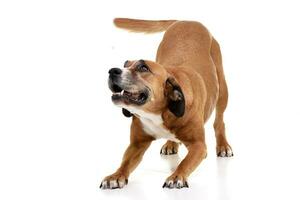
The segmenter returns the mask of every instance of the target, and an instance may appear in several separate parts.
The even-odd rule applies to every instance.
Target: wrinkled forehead
[[[159,64],[152,61],[140,59],[141,60],[135,60],[131,61],[129,60],[125,61],[124,66],[124,68],[126,68],[130,70],[136,70],[134,69],[141,65],[145,65],[149,68],[151,73],[154,75],[164,76],[166,75],[166,71],[163,66],[162,66]]]

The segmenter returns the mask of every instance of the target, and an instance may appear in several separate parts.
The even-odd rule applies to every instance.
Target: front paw
[[[188,188],[189,186],[187,180],[184,176],[176,174],[174,174],[172,175],[166,179],[165,183],[163,184],[163,188],[166,188],[164,187],[171,189],[175,188],[180,189],[186,187]]]
[[[101,182],[100,187],[102,189],[115,189],[119,188],[120,189],[127,185],[128,181],[127,177],[125,175],[117,173],[116,173],[114,174],[113,174],[104,178],[105,179]]]

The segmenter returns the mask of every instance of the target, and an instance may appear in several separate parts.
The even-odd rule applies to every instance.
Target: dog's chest
[[[169,140],[176,142],[180,142],[179,141],[175,136],[175,135],[170,132],[169,130],[164,127],[162,117],[161,119],[161,115],[151,114],[147,114],[147,116],[144,116],[140,117],[140,120],[142,124],[144,132],[152,136],[157,139],[163,138]]]

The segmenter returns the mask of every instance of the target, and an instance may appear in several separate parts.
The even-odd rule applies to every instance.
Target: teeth
[[[120,94],[123,95],[124,94],[124,90],[122,90]]]

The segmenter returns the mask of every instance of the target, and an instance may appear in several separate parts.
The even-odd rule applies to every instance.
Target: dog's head
[[[115,104],[123,108],[123,114],[129,118],[132,114],[130,113],[138,114],[134,111],[141,111],[155,113],[160,113],[167,109],[169,109],[176,117],[180,117],[184,115],[185,107],[185,102],[184,95],[180,87],[175,78],[170,75],[166,70],[166,69],[159,64],[151,61],[137,60],[139,61],[126,61],[123,69],[117,68],[113,68],[109,70],[109,79],[108,83],[109,87],[113,93],[112,100]]]

